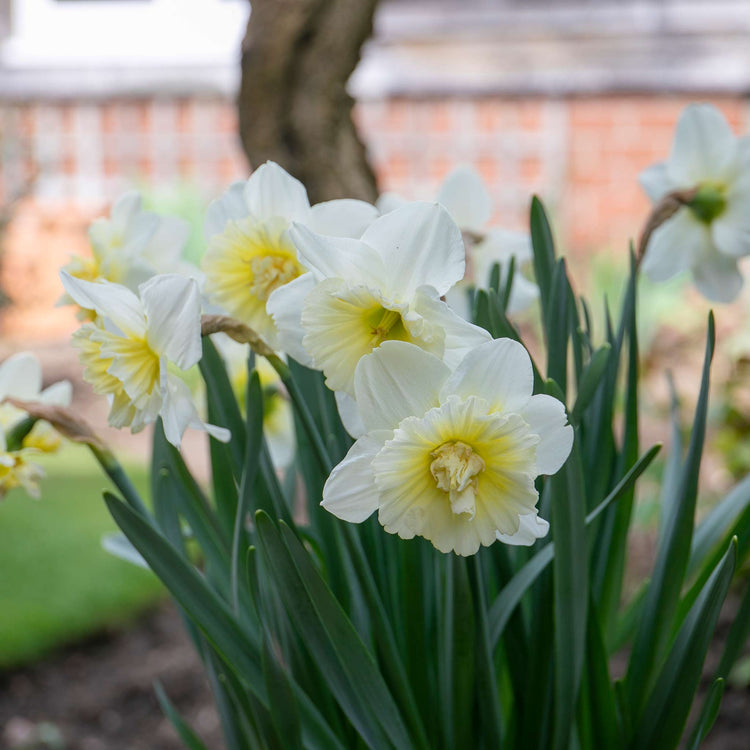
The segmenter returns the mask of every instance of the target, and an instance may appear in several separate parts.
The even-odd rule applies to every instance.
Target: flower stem
[[[139,494],[119,462],[109,449],[92,443],[89,447],[102,468],[122,494],[128,504],[150,522],[151,517]]]

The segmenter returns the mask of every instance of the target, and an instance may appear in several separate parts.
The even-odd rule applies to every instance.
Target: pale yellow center
[[[429,454],[433,459],[430,465],[430,471],[438,488],[448,494],[453,514],[467,513],[473,518],[475,511],[475,499],[477,488],[477,477],[485,468],[485,462],[470,446],[460,441],[443,443]]]
[[[374,311],[366,313],[366,323],[370,337],[368,343],[370,350],[374,349],[381,345],[385,340],[408,340],[408,332],[405,327],[400,313],[398,311],[390,310],[381,307],[377,307]]]
[[[266,301],[274,290],[294,279],[298,274],[297,265],[292,258],[280,255],[266,255],[253,257],[250,262],[253,278],[250,290],[252,294],[262,301]]]

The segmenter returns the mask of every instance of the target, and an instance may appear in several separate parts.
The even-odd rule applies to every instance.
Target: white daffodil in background
[[[13,434],[15,428],[20,426],[27,415],[23,410],[5,401],[9,398],[51,405],[66,406],[70,403],[72,392],[71,384],[66,380],[57,382],[42,391],[42,374],[38,359],[31,352],[23,352],[10,357],[0,365],[0,499],[11,489],[22,486],[31,497],[39,497],[39,481],[44,475],[44,471],[32,460],[41,453],[53,453],[60,447],[62,440],[58,432],[49,424],[41,420],[35,422],[29,431],[17,436]]]
[[[106,281],[121,284],[135,291],[139,285],[158,273],[171,272],[184,272],[188,275],[197,275],[197,268],[187,271],[187,266],[179,260],[188,238],[190,230],[188,223],[176,217],[165,217],[143,210],[141,197],[137,192],[131,191],[122,195],[112,206],[110,217],[97,219],[88,227],[92,253],[90,257],[75,256],[61,269],[73,277],[88,281]],[[73,301],[68,294],[61,299],[62,304],[69,304]]]
[[[63,271],[61,275],[64,287],[73,300],[82,307],[96,311],[96,323],[85,323],[74,335],[73,342],[80,351],[80,360],[85,366],[84,377],[98,393],[107,395],[110,401],[109,423],[115,427],[129,427],[135,433],[159,417],[163,419],[165,435],[172,444],[179,447],[183,433],[189,427],[207,431],[219,440],[227,441],[230,436],[227,430],[203,423],[199,417],[188,387],[169,367],[187,370],[201,359],[201,308],[199,287],[196,280],[173,274],[157,275],[140,286],[138,296],[123,286],[106,282],[93,283],[72,277]]]
[[[263,392],[263,431],[274,466],[280,469],[285,469],[292,463],[295,451],[295,435],[292,408],[285,390],[277,372],[264,357],[256,356],[255,365]],[[234,394],[240,406],[244,411],[248,374],[248,362],[249,348],[248,344],[240,344],[224,334],[213,334],[212,338],[225,363]]]
[[[439,551],[470,555],[498,540],[514,545],[529,545],[548,532],[548,523],[537,516],[538,495],[533,482],[538,474],[554,474],[563,465],[572,447],[573,435],[562,403],[547,395],[532,395],[533,376],[530,358],[522,345],[506,338],[484,343],[467,353],[454,371],[430,353],[404,342],[387,342],[360,362],[355,378],[356,399],[366,430],[328,479],[323,492],[322,506],[343,520],[360,523],[376,511],[385,530],[406,539],[419,535],[431,541]]]
[[[274,324],[266,309],[266,303],[273,291],[297,278],[306,270],[300,264],[288,231],[292,222],[298,222],[324,234],[358,237],[377,215],[377,209],[371,205],[357,200],[335,200],[311,206],[304,186],[275,163],[268,162],[256,170],[246,182],[236,182],[218,199],[211,204],[206,215],[204,233],[208,246],[202,265],[206,278],[206,291],[210,301],[253,329],[272,346],[276,345]]]
[[[670,154],[667,160],[645,170],[640,176],[641,185],[655,204],[674,192],[694,191],[674,215],[659,226],[650,237],[643,261],[643,270],[655,281],[666,280],[681,272],[690,270],[699,291],[711,301],[729,302],[737,297],[743,282],[737,263],[738,259],[750,253],[750,138],[737,138],[720,112],[710,104],[695,104],[687,107],[680,116]]]
[[[532,256],[530,237],[525,233],[487,227],[492,215],[492,201],[489,191],[477,171],[469,165],[460,165],[450,172],[440,186],[435,200],[443,206],[461,229],[466,248],[466,266],[464,278],[455,284],[446,295],[446,300],[465,320],[471,320],[471,288],[488,289],[491,271],[496,263],[501,265],[501,286],[506,282],[511,261],[515,258],[515,270],[508,306],[508,313],[518,313],[528,308],[538,298],[538,287],[523,275],[522,270],[529,266]],[[393,193],[384,193],[378,201],[378,209],[384,214],[404,205],[407,201]]]
[[[342,418],[353,435],[359,431],[354,420],[353,405],[355,369],[361,358],[388,340],[408,341],[454,366],[468,349],[491,338],[486,331],[463,320],[440,299],[464,274],[465,253],[460,231],[444,209],[437,204],[413,203],[382,216],[370,225],[359,240],[321,236],[300,225],[295,225],[291,232],[301,264],[310,272],[274,292],[267,305],[280,331],[282,349],[302,363],[324,371],[327,387],[336,392]]]

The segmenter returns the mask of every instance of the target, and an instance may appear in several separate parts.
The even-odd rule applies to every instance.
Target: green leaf
[[[222,656],[255,690],[263,683],[259,667],[260,656],[257,646],[252,644],[247,633],[240,628],[222,600],[218,598],[201,576],[160,533],[112,494],[104,493],[104,499],[111,514],[118,525],[181,606]],[[265,702],[265,696],[262,691],[259,697]]]
[[[713,550],[730,536],[738,532],[734,525],[750,505],[750,474],[733,487],[724,498],[714,505],[697,528],[694,535],[688,569],[688,575],[694,574]]]
[[[550,227],[544,208],[540,200],[535,195],[532,199],[530,214],[530,227],[533,252],[533,261],[535,278],[540,290],[540,301],[542,308],[542,318],[547,319],[547,304],[550,299],[552,281],[555,265],[555,253],[554,244]]]
[[[465,557],[450,555],[447,562],[452,568],[452,611],[450,615],[451,632],[450,647],[451,651],[448,658],[452,703],[449,710],[453,711],[453,736],[448,738],[449,746],[467,748],[476,746],[474,706],[475,702],[476,657],[476,636],[474,608]]]
[[[475,615],[477,628],[476,637],[476,688],[479,716],[482,730],[481,735],[489,747],[502,747],[502,714],[495,669],[489,631],[488,610],[486,599],[486,584],[481,555],[475,555],[472,560],[471,572],[472,594],[475,605]]]
[[[747,581],[745,590],[740,607],[735,616],[725,643],[723,654],[717,672],[717,677],[728,678],[738,658],[742,655],[745,645],[750,637],[750,581]]]
[[[621,596],[627,550],[627,542],[634,500],[634,490],[625,494],[618,505],[607,514],[600,528],[595,548],[600,562],[594,576],[596,594],[603,626],[610,637],[615,627]],[[614,476],[621,476],[636,461],[639,450],[638,409],[638,347],[636,313],[636,286],[637,276],[635,259],[631,251],[631,273],[622,311],[617,350],[621,353],[625,336],[628,340],[628,347],[624,436],[622,448],[617,457]],[[595,464],[589,468],[595,476],[599,467]]]
[[[673,619],[684,581],[691,548],[699,469],[705,436],[710,368],[715,342],[713,315],[710,314],[703,373],[688,452],[681,474],[672,513],[658,549],[654,572],[644,602],[641,619],[635,636],[626,679],[632,714],[637,721],[648,691],[651,687],[655,669],[662,660],[667,640],[673,629]]]
[[[692,732],[686,744],[687,750],[697,750],[705,739],[712,727],[718,714],[725,686],[725,682],[723,678],[717,678],[712,684],[705,698],[701,713],[696,721]]]
[[[371,747],[380,749],[393,745],[399,748],[411,747],[412,743],[398,709],[385,684],[373,658],[337,601],[333,596],[292,531],[282,523],[280,534],[267,514],[261,511],[256,514],[256,525],[261,548],[276,583],[278,591],[291,619],[328,682],[329,687],[344,712],[365,742]]]
[[[168,698],[160,682],[156,681],[154,684],[155,691],[162,710],[176,731],[180,739],[189,750],[208,750],[198,736],[184,720]]]
[[[595,351],[589,363],[584,370],[579,384],[577,397],[571,415],[572,424],[577,424],[580,420],[583,413],[589,405],[602,384],[602,376],[609,362],[609,358],[612,350],[610,344],[606,343]]]
[[[552,491],[552,507],[551,528],[555,549],[554,563],[555,661],[554,667],[555,687],[555,748],[568,748],[584,659],[588,597],[587,545],[585,519],[585,492],[578,443],[576,438],[569,458],[561,471],[551,479]]]
[[[241,629],[222,600],[218,598],[199,574],[162,535],[140,516],[112,494],[104,493],[105,502],[117,524],[141,554],[175,599],[221,657],[229,670],[233,670],[265,707],[268,703],[260,662],[261,658],[257,642],[253,641],[252,634]],[[303,726],[303,737],[306,745],[317,750],[342,750],[342,746],[307,696],[295,685],[295,692],[299,703]]]
[[[523,596],[554,557],[554,542],[545,546],[528,561],[504,587],[491,606],[489,616],[490,639],[494,650],[510,617]],[[611,504],[619,499],[632,485],[651,463],[660,449],[661,445],[655,445],[640,458],[599,506],[589,513],[585,519],[588,526],[601,515]]]
[[[262,656],[262,665],[269,702],[272,722],[284,750],[294,750],[302,748],[300,721],[296,699],[288,678],[278,659],[274,654],[273,646],[267,633],[263,639]]]
[[[260,464],[263,438],[263,398],[260,380],[257,370],[253,370],[249,373],[246,396],[246,424],[247,439],[246,452],[232,537],[231,564],[231,582],[232,600],[235,611],[238,611],[240,581],[239,577],[240,561],[247,546],[242,544],[245,538],[244,527],[248,513],[255,510],[252,503],[253,493]]]
[[[551,282],[550,297],[544,319],[547,348],[547,378],[556,381],[564,395],[567,390],[567,363],[569,323],[569,287],[566,274],[566,268],[564,259],[560,259],[555,267]]]
[[[588,689],[587,693],[589,709],[588,713],[592,732],[590,747],[612,750],[623,746],[615,695],[608,668],[608,656],[604,641],[602,629],[594,598],[590,596],[589,602],[586,644],[585,677]]]
[[[155,492],[167,490],[167,500],[172,506],[172,513],[177,513],[185,519],[204,555],[213,575],[227,586],[228,582],[229,549],[228,540],[224,538],[216,520],[199,486],[188,470],[178,450],[166,441],[160,422],[154,430],[154,463],[152,469],[160,479],[160,484],[155,485]],[[165,488],[166,480],[171,480],[171,486]]]
[[[683,732],[694,696],[699,684],[704,661],[717,621],[734,573],[736,557],[736,540],[732,540],[725,554],[685,619],[648,696],[636,727],[632,747],[676,747]]]
[[[206,385],[206,396],[216,424],[231,429],[232,439],[227,445],[231,461],[233,474],[239,480],[243,460],[246,448],[246,440],[245,425],[222,359],[215,347],[208,336],[204,336],[202,340],[203,353],[199,365],[200,370]]]

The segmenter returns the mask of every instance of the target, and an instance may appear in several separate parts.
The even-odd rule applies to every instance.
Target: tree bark
[[[362,45],[371,34],[376,0],[253,0],[251,14],[242,48],[242,79],[238,103],[241,141],[250,163],[255,167],[267,160],[274,160],[305,184],[312,203],[347,196],[373,202],[377,196],[376,179],[352,120],[353,99],[346,92],[346,84],[359,59]]]

